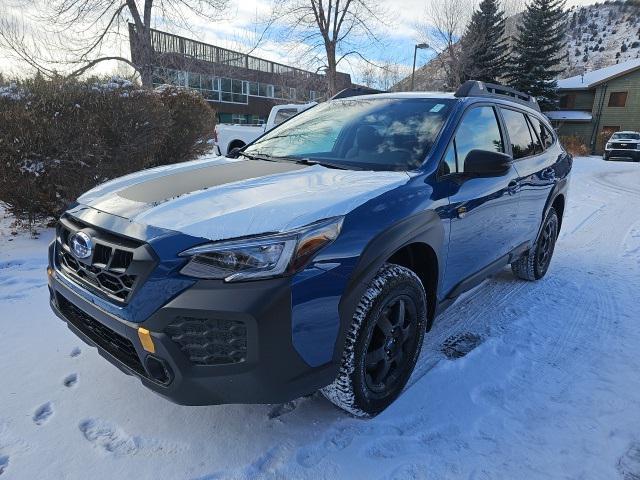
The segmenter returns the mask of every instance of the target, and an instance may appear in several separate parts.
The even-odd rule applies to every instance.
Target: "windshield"
[[[640,140],[640,134],[636,133],[614,133],[611,138],[611,139],[616,140],[621,139],[625,139]]]
[[[424,160],[448,116],[454,102],[452,99],[431,99],[351,98],[326,102],[302,113],[280,126],[274,129],[245,149],[244,154],[265,158],[323,164],[339,168],[381,170],[410,170],[418,168]]]

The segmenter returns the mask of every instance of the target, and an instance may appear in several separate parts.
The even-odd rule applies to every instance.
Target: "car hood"
[[[345,214],[376,196],[406,183],[410,177],[406,172],[380,172],[330,169],[319,165],[308,166],[287,162],[274,162],[251,160],[234,160],[223,157],[215,157],[145,170],[113,180],[98,186],[79,197],[78,202],[103,212],[126,218],[137,223],[168,229],[212,240],[220,240],[270,232],[281,232],[302,226],[321,219]]]

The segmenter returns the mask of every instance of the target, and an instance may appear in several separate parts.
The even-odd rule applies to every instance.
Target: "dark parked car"
[[[62,216],[49,252],[49,281],[52,309],[78,335],[124,372],[138,376],[144,385],[174,402],[192,405],[227,403],[281,403],[320,389],[329,400],[355,415],[372,416],[383,410],[401,393],[416,363],[424,337],[439,314],[459,296],[508,264],[519,279],[538,280],[546,274],[562,222],[572,161],[533,99],[506,87],[468,81],[455,94],[391,93],[336,99],[316,106],[292,118],[245,147],[235,159],[218,157],[144,171],[105,183],[84,194]]]

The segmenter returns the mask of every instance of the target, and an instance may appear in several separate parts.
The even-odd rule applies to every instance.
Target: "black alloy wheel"
[[[550,215],[547,219],[541,231],[536,250],[536,273],[538,277],[544,276],[549,266],[558,234],[558,220],[557,215]]]
[[[365,358],[364,369],[365,385],[373,395],[384,394],[395,387],[403,372],[407,367],[405,360],[415,349],[417,337],[416,332],[416,307],[412,299],[406,295],[400,295],[389,300],[384,308],[380,312],[369,337],[367,352]]]
[[[427,297],[421,280],[412,270],[396,264],[384,264],[363,293],[353,315],[352,322],[347,332],[340,367],[335,381],[322,389],[322,393],[334,404],[354,415],[362,417],[375,416],[390,405],[401,393],[413,370],[421,349],[427,323]]]

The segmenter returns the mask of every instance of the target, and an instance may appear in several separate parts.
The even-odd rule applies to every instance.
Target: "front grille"
[[[616,143],[611,143],[611,148],[614,149],[623,149],[621,150],[628,149],[635,150],[636,148],[636,144],[634,143],[626,143],[614,142]]]
[[[74,326],[88,337],[97,345],[112,355],[128,367],[142,376],[146,376],[145,370],[138,356],[134,346],[130,340],[107,327],[79,308],[67,300],[64,296],[57,294],[56,299],[60,310],[64,317]]]
[[[247,330],[244,322],[235,320],[209,319],[179,316],[171,324],[166,327],[165,331],[172,340],[177,343],[182,351],[189,359],[193,363],[197,365],[214,365],[239,363],[246,360],[247,350]]]
[[[62,271],[73,280],[82,285],[88,287],[102,296],[120,303],[126,303],[141,280],[141,274],[148,274],[156,264],[143,243],[100,230],[69,217],[64,217],[60,222],[57,233],[57,261]],[[94,245],[93,253],[91,257],[85,260],[76,258],[72,252],[70,241],[74,233],[81,231],[89,234]]]

